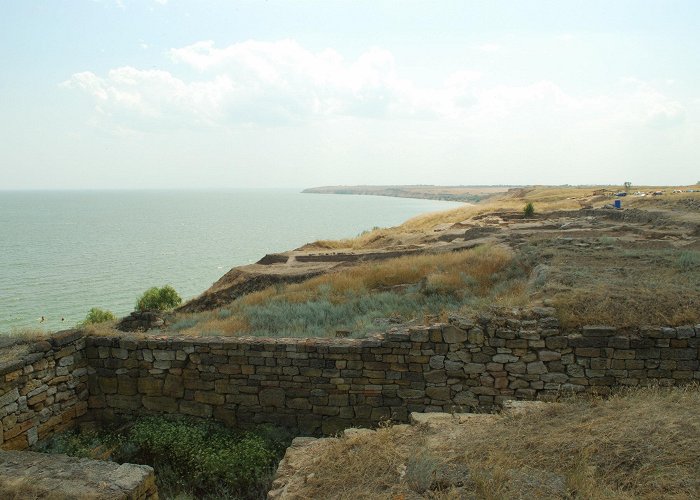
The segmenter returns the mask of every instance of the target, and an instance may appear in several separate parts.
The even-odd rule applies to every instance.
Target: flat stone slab
[[[25,451],[0,451],[0,498],[23,498],[82,499],[157,500],[158,496],[153,469],[145,465],[124,464],[70,457],[58,454],[54,455]]]

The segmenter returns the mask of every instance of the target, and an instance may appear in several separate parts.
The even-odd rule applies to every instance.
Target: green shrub
[[[270,478],[274,464],[280,458],[290,440],[290,435],[280,431],[275,432],[262,428],[251,431],[239,431],[228,429],[217,423],[158,417],[145,417],[136,422],[128,436],[128,441],[138,450],[135,456],[123,458],[153,464],[157,475],[161,469],[170,470],[183,481],[184,490],[197,496],[212,492],[226,493],[225,497],[251,497],[257,494]],[[170,487],[165,485],[164,495]]]
[[[173,287],[169,285],[166,285],[161,288],[155,287],[150,288],[141,296],[137,302],[136,307],[137,311],[154,310],[166,311],[172,309],[182,303],[182,299],[181,298]]]
[[[162,417],[144,417],[137,420],[130,429],[119,434],[102,431],[98,433],[80,433],[74,431],[58,434],[33,449],[47,453],[59,453],[95,459],[109,459],[119,463],[134,463],[147,464],[154,467],[158,489],[162,498],[264,498],[268,490],[274,467],[291,441],[291,435],[285,430],[270,426],[260,426],[252,430],[240,430],[227,428],[218,423],[181,418],[173,419]]]
[[[84,326],[92,324],[96,324],[114,320],[116,319],[113,313],[107,310],[103,310],[99,308],[91,308],[86,316],[85,320],[80,323],[79,322],[79,326]]]
[[[535,212],[534,206],[532,202],[528,202],[525,206],[523,210],[524,215],[527,219],[533,216]]]

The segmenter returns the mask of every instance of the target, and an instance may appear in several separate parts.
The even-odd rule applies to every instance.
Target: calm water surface
[[[212,192],[122,191],[102,192],[0,192],[0,334],[27,327],[52,330],[69,327],[83,319],[91,307],[106,308],[121,316],[131,311],[138,296],[150,286],[173,285],[185,299],[202,292],[233,266],[255,262],[266,253],[290,250],[313,240],[351,237],[375,226],[393,226],[421,213],[448,209],[461,204],[440,201],[364,196],[303,194],[288,190],[243,190]],[[47,322],[39,324],[40,316],[45,316]]]

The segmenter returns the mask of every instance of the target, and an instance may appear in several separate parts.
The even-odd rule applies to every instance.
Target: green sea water
[[[365,196],[303,194],[290,190],[234,190],[228,191],[54,191],[0,192],[0,335],[22,327],[54,330],[70,327],[83,319],[91,307],[107,308],[120,316],[128,314],[143,291],[152,286],[173,285],[185,299],[197,296],[232,267],[257,261],[266,253],[290,250],[313,240],[351,237],[375,226],[394,226],[418,214],[452,208],[461,204],[441,201]]]

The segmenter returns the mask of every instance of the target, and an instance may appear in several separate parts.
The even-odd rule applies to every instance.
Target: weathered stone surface
[[[468,337],[467,332],[452,325],[445,325],[442,329],[443,341],[449,344],[462,343],[466,342]]]
[[[179,409],[182,414],[206,418],[211,417],[213,412],[212,407],[209,405],[194,401],[180,401]]]
[[[0,451],[0,495],[4,498],[86,498],[98,500],[105,500],[118,498],[146,500],[154,500],[158,498],[153,469],[144,465],[122,464],[69,457],[65,455],[50,455],[32,452],[16,452]]]
[[[554,351],[550,351],[544,350],[538,352],[538,356],[539,360],[544,362],[555,361],[561,359],[562,356],[561,353]]]
[[[224,404],[225,400],[225,396],[214,392],[200,391],[196,391],[194,395],[195,402],[203,403],[209,405],[220,405]]]
[[[616,328],[610,326],[596,325],[587,325],[582,328],[582,335],[585,337],[607,337],[612,336],[616,334],[617,330]]]
[[[160,378],[150,377],[140,377],[137,384],[139,393],[151,396],[161,395],[163,391],[164,380]]]
[[[260,405],[264,407],[270,407],[283,408],[285,405],[285,394],[283,389],[275,388],[268,389],[264,389],[260,391],[259,396]]]
[[[428,387],[425,391],[425,395],[433,399],[446,401],[450,399],[450,394],[451,392],[449,387]]]
[[[14,387],[8,391],[4,394],[0,396],[0,407],[4,407],[18,400],[20,396],[19,392],[17,387]]]
[[[142,399],[142,404],[147,410],[168,413],[175,413],[178,409],[178,403],[177,399],[163,396],[144,396]]]
[[[444,364],[445,356],[439,355],[433,355],[435,356],[431,356],[429,363],[430,368],[435,369],[439,369],[444,368]]]

